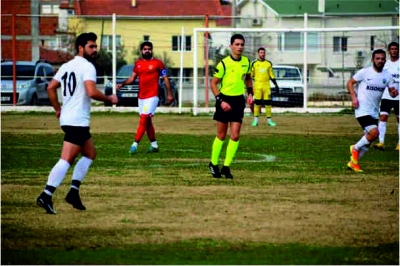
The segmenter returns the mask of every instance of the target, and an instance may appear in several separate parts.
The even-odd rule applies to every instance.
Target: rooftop
[[[398,15],[399,13],[398,9],[399,5],[398,1],[394,0],[325,0],[325,14],[332,15],[355,15],[353,14],[363,15],[367,14],[372,15],[385,15],[389,14]],[[310,15],[318,15],[322,14],[318,10],[318,0],[261,0],[267,5],[277,12],[280,16],[299,15],[306,13]]]

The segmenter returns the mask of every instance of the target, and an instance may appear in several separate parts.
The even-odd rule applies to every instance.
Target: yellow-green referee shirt
[[[250,68],[251,64],[249,59],[242,55],[240,60],[236,60],[231,56],[227,56],[220,61],[217,65],[213,76],[221,79],[221,86],[219,90],[222,94],[229,96],[234,96],[243,95],[245,91],[245,78],[248,73],[249,75],[251,70]]]

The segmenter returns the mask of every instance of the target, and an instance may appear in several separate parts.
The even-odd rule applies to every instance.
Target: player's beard
[[[152,57],[152,53],[148,52],[144,52],[146,53],[142,53],[142,57],[145,59],[151,59]]]
[[[383,70],[384,66],[384,64],[381,64],[379,67],[377,64],[373,63],[374,68],[379,72],[381,72]]]
[[[94,53],[90,54],[84,52],[83,57],[89,61],[90,62],[95,63],[97,59],[97,54],[98,56],[97,52],[92,52]]]

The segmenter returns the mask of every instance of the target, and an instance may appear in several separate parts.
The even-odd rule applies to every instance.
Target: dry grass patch
[[[136,243],[146,243],[171,242],[196,238],[209,238],[237,242],[300,243],[317,245],[340,246],[367,246],[398,241],[398,191],[391,195],[387,184],[394,183],[395,179],[370,179],[364,182],[321,184],[272,185],[261,188],[226,186],[222,184],[196,187],[174,186],[134,186],[135,181],[141,177],[115,178],[114,185],[101,185],[102,178],[93,178],[90,185],[84,187],[81,194],[88,209],[85,213],[74,210],[61,199],[66,193],[66,186],[59,188],[55,197],[55,209],[60,213],[56,216],[44,215],[42,210],[34,205],[35,196],[41,191],[40,187],[26,187],[15,185],[2,185],[2,226],[25,232],[23,235],[5,236],[2,242],[4,249],[22,249],[34,246],[76,246],[78,241],[73,235],[79,235],[79,246],[88,248],[94,245],[121,247]]]
[[[251,117],[246,117],[243,126],[243,143],[231,167],[235,180],[218,180],[211,177],[207,170],[212,141],[215,135],[215,125],[210,116],[202,117],[158,115],[154,118],[156,128],[161,136],[161,153],[148,155],[142,150],[135,156],[128,156],[127,149],[137,125],[138,115],[93,115],[91,129],[95,140],[99,145],[99,154],[81,188],[82,199],[88,210],[84,212],[76,211],[64,201],[70,179],[70,172],[54,196],[54,207],[59,213],[54,216],[44,214],[44,210],[34,205],[36,198],[43,189],[49,171],[58,158],[61,144],[54,141],[62,136],[55,116],[48,115],[2,115],[3,148],[8,154],[2,156],[2,250],[23,250],[42,247],[60,249],[123,248],[140,243],[169,243],[202,238],[225,241],[232,243],[267,243],[278,244],[297,243],[321,246],[362,247],[399,242],[398,154],[391,151],[380,152],[372,150],[363,160],[362,165],[366,171],[362,174],[349,173],[345,168],[348,157],[348,145],[360,137],[361,131],[353,116],[278,115],[274,118],[279,127],[250,126]],[[272,154],[278,159],[272,162],[261,161],[260,157],[252,155],[253,150],[257,154]],[[388,125],[388,141],[397,141],[396,127]],[[179,153],[182,149],[194,149],[190,152]]]

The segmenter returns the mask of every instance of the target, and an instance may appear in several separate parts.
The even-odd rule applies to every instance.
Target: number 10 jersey
[[[92,63],[80,56],[75,56],[75,58],[62,65],[54,77],[54,79],[61,83],[62,105],[60,119],[60,125],[89,127],[90,122],[91,99],[86,92],[84,82],[87,81],[92,81],[96,82],[96,70]]]

